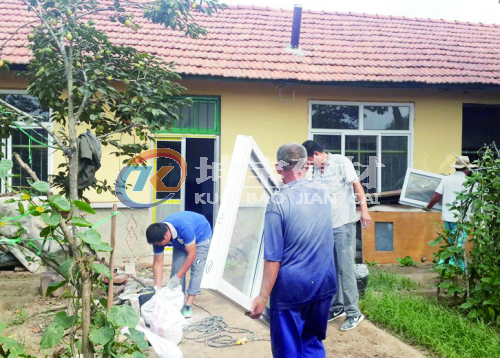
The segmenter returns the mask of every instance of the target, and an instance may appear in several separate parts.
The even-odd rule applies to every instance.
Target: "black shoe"
[[[331,322],[339,318],[346,316],[346,314],[343,308],[339,308],[341,309],[334,310],[330,310],[329,313],[328,318],[328,322]]]

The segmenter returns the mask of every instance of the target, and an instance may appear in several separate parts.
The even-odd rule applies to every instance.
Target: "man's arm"
[[[361,223],[364,229],[370,226],[372,222],[372,220],[368,210],[366,195],[361,183],[359,180],[353,182],[353,187],[355,194],[356,195],[360,206],[361,212]]]
[[[431,209],[432,209],[434,205],[440,201],[442,197],[442,194],[438,193],[439,192],[434,192],[432,197],[431,198],[430,202],[427,204],[426,208],[430,210]]]
[[[278,274],[280,266],[280,262],[276,262],[270,261],[265,260],[264,267],[264,271],[262,283],[260,293],[254,300],[251,307],[249,317],[253,319],[258,319],[264,312],[266,305],[276,281]]]
[[[163,273],[163,268],[164,254],[162,253],[160,254],[156,254],[154,255],[153,266],[153,272],[154,282],[156,287],[160,288],[162,287]]]
[[[185,248],[188,255],[187,256],[183,264],[179,270],[176,274],[178,278],[182,279],[187,272],[191,267],[195,260],[196,256],[196,242],[194,241],[190,244],[185,245]]]

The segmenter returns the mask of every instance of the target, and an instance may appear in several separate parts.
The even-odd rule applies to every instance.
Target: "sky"
[[[342,0],[233,0],[218,0],[221,2],[230,5],[250,5],[267,6],[275,8],[282,8],[293,9],[294,4],[302,4],[304,9],[361,13],[402,16],[437,19],[454,20],[479,23],[480,22],[488,24],[500,24],[500,5],[499,0]]]

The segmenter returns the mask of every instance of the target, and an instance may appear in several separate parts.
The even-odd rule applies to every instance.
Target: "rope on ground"
[[[224,320],[223,316],[212,316],[188,325],[184,327],[184,338],[188,340],[194,340],[199,343],[206,343],[208,346],[216,348],[226,348],[243,344],[252,341],[269,341],[269,339],[257,336],[256,332],[246,329],[230,327]],[[246,336],[239,338],[235,338],[234,335],[241,335],[243,334]]]

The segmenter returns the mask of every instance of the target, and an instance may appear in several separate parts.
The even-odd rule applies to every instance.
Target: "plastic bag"
[[[161,296],[164,300],[168,301],[171,305],[179,311],[181,311],[184,304],[184,295],[180,284],[176,289],[171,289],[168,287],[164,287],[158,291],[156,293],[152,298],[141,306],[141,316],[143,317],[146,324],[150,326],[153,316],[153,312],[155,305],[157,296]]]
[[[155,334],[146,328],[142,327],[139,324],[135,329],[139,331],[144,333],[146,339],[151,345],[155,351],[158,358],[183,358],[183,354],[181,350],[173,343]],[[129,332],[128,328],[123,328],[122,333],[124,334]]]
[[[158,292],[155,294],[156,300],[155,298],[153,313],[150,325],[150,330],[161,337],[166,339],[176,345],[182,340],[182,329],[185,323],[185,320],[179,309],[175,306],[160,293],[162,292]]]
[[[367,265],[365,264],[355,264],[354,272],[355,274],[356,279],[360,279],[361,278],[366,277],[369,275],[369,271]]]

